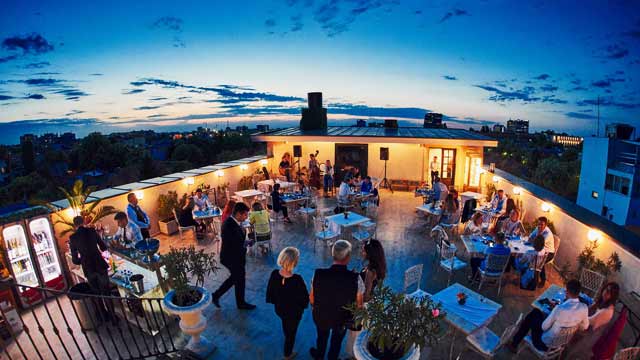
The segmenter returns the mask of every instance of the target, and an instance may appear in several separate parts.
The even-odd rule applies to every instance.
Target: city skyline
[[[0,143],[17,143],[18,134],[73,131],[81,135],[97,130],[104,132],[150,129],[158,131],[187,130],[205,124],[242,125],[269,124],[272,128],[297,124],[308,91],[323,91],[331,125],[354,124],[356,119],[398,119],[405,125],[420,125],[426,112],[442,112],[449,126],[467,128],[502,123],[511,118],[530,119],[532,131],[551,129],[583,136],[595,134],[598,98],[600,103],[601,132],[609,122],[640,123],[640,87],[637,83],[640,70],[640,16],[633,1],[588,1],[583,3],[534,1],[516,5],[508,1],[444,2],[361,0],[253,2],[246,4],[196,1],[178,5],[167,1],[129,3],[118,1],[105,5],[72,1],[60,4],[10,0],[0,18]]]

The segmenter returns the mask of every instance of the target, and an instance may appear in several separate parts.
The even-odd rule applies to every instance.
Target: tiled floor
[[[274,251],[272,255],[248,257],[247,266],[247,301],[259,306],[253,311],[240,311],[236,309],[233,290],[229,291],[221,300],[222,310],[211,306],[204,312],[209,324],[203,335],[214,342],[218,349],[210,359],[282,359],[282,337],[280,321],[273,311],[273,306],[265,303],[265,291],[270,272],[276,268],[276,258],[279,250],[286,246],[297,246],[301,252],[301,259],[296,270],[309,283],[315,268],[329,266],[331,262],[329,247],[318,245],[315,251],[312,224],[305,226],[304,218],[294,218],[294,224],[273,223],[273,239]],[[422,198],[414,198],[412,193],[401,192],[389,193],[383,190],[381,206],[378,213],[378,227],[377,236],[385,248],[388,266],[388,276],[384,283],[398,291],[402,290],[403,274],[408,267],[422,263],[424,267],[421,288],[432,294],[446,288],[446,273],[436,271],[433,259],[434,246],[429,237],[429,230],[426,219],[414,211]],[[533,292],[520,290],[515,277],[509,280],[498,297],[494,287],[483,288],[481,294],[502,304],[502,308],[489,327],[498,335],[521,314],[530,311],[530,304],[544,289]],[[295,349],[299,354],[299,359],[309,359],[308,350],[315,342],[316,333],[310,310],[306,310],[299,328]],[[192,236],[186,233],[183,239],[176,235],[170,237],[158,236],[162,243],[161,252],[167,251],[172,246],[187,246],[192,244],[207,250],[214,250],[214,245],[199,245]],[[449,357],[450,336],[422,354],[423,359],[445,359]],[[224,268],[207,280],[206,287],[214,291],[226,277],[228,273]],[[497,359],[527,359],[533,356],[525,350],[517,357],[504,349],[498,354]],[[458,335],[454,343],[454,359],[464,348],[465,344],[463,335]],[[361,269],[362,262],[359,248],[356,248],[350,267]],[[466,272],[460,272],[452,281],[467,285]],[[333,207],[333,200],[320,199],[319,208]],[[550,276],[550,283],[561,283],[559,277],[554,271]],[[461,358],[472,359],[480,358],[470,352],[465,352]],[[628,345],[629,339],[628,329],[624,332],[623,345]],[[185,344],[186,338],[181,335],[176,341],[176,345]],[[35,316],[44,311],[41,306],[34,312]],[[343,357],[348,356],[344,351],[346,340],[343,344]],[[30,327],[35,330],[38,325],[31,323]]]

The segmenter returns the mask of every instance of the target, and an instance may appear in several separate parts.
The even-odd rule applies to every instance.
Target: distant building
[[[425,114],[423,126],[425,128],[442,128],[443,126],[443,115],[439,113],[434,113],[433,112]]]
[[[365,120],[360,119],[356,121],[356,127],[366,127],[367,125],[367,121]]]
[[[269,125],[265,124],[260,124],[256,126],[257,131],[262,132],[269,131]]]
[[[606,137],[614,139],[633,139],[633,135],[635,131],[634,127],[627,124],[615,123],[606,125]]]
[[[550,134],[549,139],[554,143],[562,145],[567,147],[571,147],[578,146],[582,144],[584,140],[584,138],[577,136],[568,135],[562,134]]]
[[[606,137],[593,137],[584,139],[581,171],[578,194],[577,204],[605,217],[610,220],[620,225],[640,226],[640,142],[630,140],[633,130],[618,135],[625,135],[620,138]]]
[[[371,121],[367,123],[368,128],[369,127],[373,127],[382,128],[384,127],[384,123],[382,122],[371,122]]]
[[[497,133],[504,133],[505,131],[505,126],[501,124],[495,124],[492,129],[492,132]]]
[[[37,136],[33,134],[24,134],[20,136],[20,143],[21,145],[25,143],[26,142],[30,142],[35,144],[36,140],[37,140]]]
[[[507,121],[506,130],[508,132],[512,133],[525,135],[529,133],[529,121],[527,120],[523,120],[519,119],[513,120],[511,119]]]
[[[235,130],[238,132],[245,133],[249,131],[249,130],[248,126],[242,125],[244,126],[236,126]]]

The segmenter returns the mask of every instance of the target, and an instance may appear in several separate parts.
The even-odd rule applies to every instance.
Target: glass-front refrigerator
[[[25,220],[30,236],[34,256],[37,262],[37,266],[43,286],[47,288],[62,291],[66,289],[66,284],[63,273],[56,242],[54,235],[52,226],[48,216],[41,216]]]
[[[5,225],[2,229],[3,246],[6,258],[9,265],[9,269],[15,280],[17,285],[24,285],[34,287],[39,287],[40,283],[36,265],[34,263],[25,229],[22,222]],[[18,286],[18,297],[22,305],[27,307],[42,301],[41,293],[37,290]]]

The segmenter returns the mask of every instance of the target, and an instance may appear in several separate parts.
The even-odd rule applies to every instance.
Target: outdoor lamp
[[[545,202],[543,202],[541,206],[541,210],[544,212],[550,212],[551,210],[551,205],[549,203]]]
[[[248,165],[246,164],[241,164],[240,167],[241,170],[244,171],[248,169]]]
[[[518,187],[514,187],[513,189],[513,193],[516,195],[520,195],[522,192],[522,188]]]
[[[224,175],[224,174],[223,170],[219,170],[215,172],[216,176],[221,177],[225,176]]]
[[[134,193],[137,199],[142,200],[144,196],[143,191],[141,190],[137,190],[139,191],[135,191]]]
[[[595,229],[590,229],[588,232],[587,237],[589,241],[593,242],[597,241],[601,239],[601,232]]]
[[[260,165],[265,166],[268,164],[268,161],[265,159],[261,160],[260,161]]]
[[[66,211],[67,215],[72,218],[80,215],[81,212],[80,209],[72,207],[70,207],[66,209]]]
[[[492,176],[494,177],[492,179],[494,183],[498,183],[500,181],[500,177],[496,176]]]
[[[185,184],[189,185],[193,185],[195,183],[195,179],[192,177],[189,177],[185,178]]]

